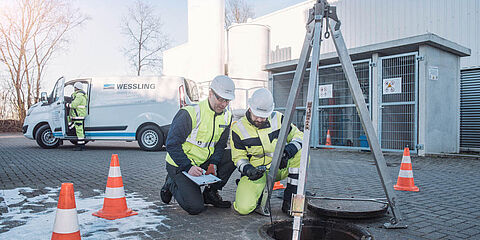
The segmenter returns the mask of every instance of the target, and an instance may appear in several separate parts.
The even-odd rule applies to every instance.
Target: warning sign
[[[402,93],[402,79],[400,78],[390,78],[388,79],[383,79],[383,94],[393,94]]]
[[[332,84],[328,84],[326,85],[320,85],[319,88],[319,97],[320,99],[331,98],[333,97],[333,86]]]
[[[438,67],[430,66],[429,69],[429,79],[432,80],[438,80],[438,78],[439,72]]]

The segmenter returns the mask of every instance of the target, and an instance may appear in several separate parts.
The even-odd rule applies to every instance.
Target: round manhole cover
[[[317,215],[322,216],[356,219],[370,218],[381,217],[385,215],[389,205],[385,203],[359,199],[355,200],[321,199],[310,198],[307,202],[308,209]]]
[[[353,224],[330,221],[326,221],[310,219],[307,219],[302,222],[303,223],[300,240],[308,240],[312,239],[319,240],[373,240],[373,236],[367,231]],[[292,220],[285,220],[283,221],[276,221],[271,224],[269,223],[262,226],[259,230],[260,235],[265,239],[288,240],[292,239]]]

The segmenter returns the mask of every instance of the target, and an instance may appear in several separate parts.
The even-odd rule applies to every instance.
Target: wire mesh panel
[[[275,106],[275,110],[285,113],[285,109],[293,80],[295,71],[291,71],[278,74],[272,75],[273,83],[272,81],[273,90],[273,94]],[[295,101],[296,109],[293,116],[292,123],[296,126],[303,131],[306,101],[308,89],[308,72],[304,75],[304,80],[298,96]]]
[[[382,149],[391,150],[403,150],[404,147],[409,146],[412,151],[416,151],[416,125],[417,79],[417,62],[415,52],[408,54],[398,55],[381,58],[382,93],[381,102],[380,135],[380,140]]]
[[[346,79],[340,64],[325,66],[319,68],[319,86],[329,86],[329,92],[325,97],[319,94],[317,110],[319,114],[319,120],[314,122],[318,127],[317,139],[312,139],[312,146],[318,147],[326,144],[326,136],[329,129],[333,147],[368,148],[368,144]],[[273,74],[273,92],[276,110],[284,112],[295,71]],[[305,73],[301,91],[296,99],[296,110],[292,122],[301,130],[303,130],[305,112],[305,108],[308,86],[309,69]],[[369,60],[354,62],[354,67],[366,101],[368,106],[370,98],[370,73]]]
[[[318,142],[319,145],[326,145],[327,134],[330,134],[331,142],[332,146],[340,146],[355,147],[368,148],[368,143],[358,114],[355,106],[348,107],[321,108],[319,111],[320,132]]]
[[[351,93],[343,70],[340,65],[332,65],[320,68],[319,75],[320,90],[323,85],[326,92],[322,96],[320,93],[318,101],[319,106],[318,110],[319,114],[319,138],[317,141],[318,146],[324,146],[327,142],[327,134],[330,133],[331,145],[335,147],[364,148],[368,149],[368,143]],[[370,96],[370,72],[369,61],[354,62],[354,66],[367,106],[369,106]]]
[[[285,72],[280,74],[276,74],[272,76],[273,81],[272,86],[273,84],[273,92],[275,107],[277,109],[281,109],[286,107],[287,102],[290,91],[294,77],[295,71],[291,71],[289,72]],[[298,96],[295,101],[296,108],[300,108],[305,107],[307,94],[308,90],[308,73],[305,73],[304,80]]]
[[[319,106],[321,107],[335,105],[354,105],[354,101],[342,68],[340,65],[336,65],[332,66],[328,66],[320,68],[319,73],[319,85],[321,86],[332,85],[332,97],[319,98]],[[354,66],[365,100],[368,105],[370,96],[370,74],[369,61],[364,62],[356,63],[355,62]]]
[[[304,109],[296,109],[293,115],[292,124],[294,124],[299,130],[304,131],[305,111]],[[285,114],[285,108],[280,108],[282,109],[276,109],[276,111],[278,111],[284,114]]]

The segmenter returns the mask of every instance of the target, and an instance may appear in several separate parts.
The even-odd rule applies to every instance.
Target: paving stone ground
[[[106,180],[111,154],[115,153],[119,155],[124,184],[126,192],[135,192],[158,207],[158,214],[165,215],[169,218],[164,223],[173,227],[169,228],[159,225],[156,231],[148,231],[132,236],[139,239],[261,239],[258,231],[261,226],[270,222],[269,218],[254,214],[243,216],[236,214],[233,209],[218,209],[209,207],[207,211],[197,216],[190,216],[176,204],[165,205],[160,201],[159,190],[166,176],[165,165],[165,152],[145,152],[140,150],[135,142],[94,142],[87,145],[88,150],[83,152],[73,152],[70,142],[56,149],[42,149],[33,141],[25,138],[19,133],[1,133],[0,138],[0,191],[24,187],[28,187],[39,190],[36,194],[40,194],[50,187],[59,187],[62,182],[74,182],[75,190],[80,192],[82,197],[90,197],[100,195],[93,189],[105,189]],[[478,203],[480,196],[480,158],[450,156],[446,157],[412,157],[415,184],[420,188],[420,192],[395,191],[398,198],[398,207],[408,225],[407,229],[388,230],[380,227],[392,216],[390,212],[383,218],[349,221],[371,232],[376,239],[480,239],[480,207]],[[377,173],[371,153],[354,151],[313,149],[308,176],[307,189],[319,196],[385,198],[384,192]],[[385,157],[392,182],[396,182],[401,161],[402,154],[385,153]],[[239,176],[237,170],[221,193],[224,199],[233,201],[235,194],[235,181]],[[272,197],[273,220],[283,220],[289,218],[279,211],[282,199]],[[308,213],[307,218],[314,218],[313,213]],[[0,211],[3,203],[0,196]],[[0,214],[0,223],[5,220]],[[8,230],[3,228],[0,233]],[[17,227],[12,223],[11,228]]]

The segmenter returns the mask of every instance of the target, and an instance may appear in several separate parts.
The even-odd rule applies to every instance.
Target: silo
[[[236,87],[236,100],[230,105],[234,109],[246,109],[247,95],[251,95],[256,88],[261,87],[267,87],[268,77],[268,72],[264,71],[265,65],[268,64],[270,47],[270,30],[268,26],[254,23],[242,23],[233,25],[228,28],[228,54],[227,58],[228,68],[228,75],[235,81]]]
[[[211,81],[215,76],[224,74],[225,54],[225,46],[224,11],[225,6],[224,0],[188,0],[188,47],[189,51],[185,53],[184,57],[188,59],[184,67],[187,73],[186,77],[198,82]]]

